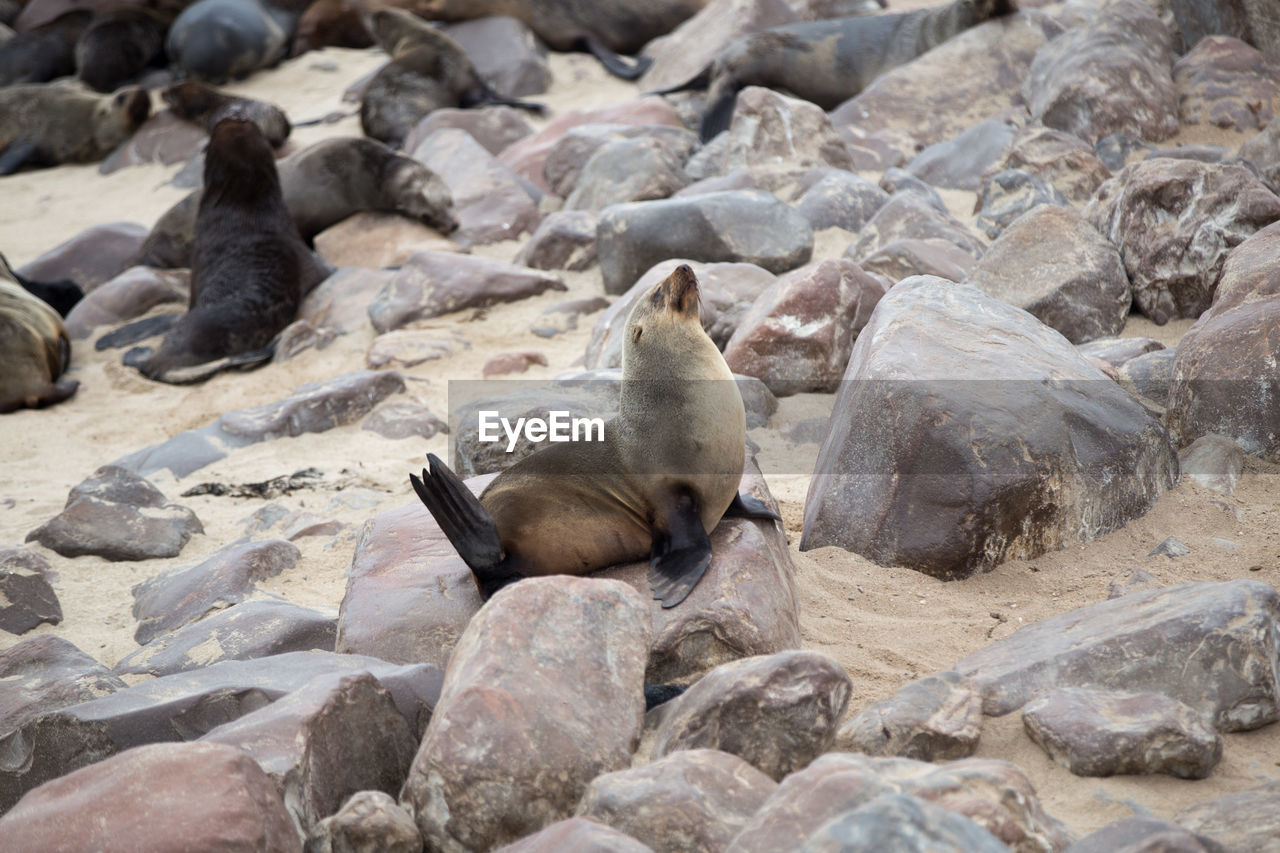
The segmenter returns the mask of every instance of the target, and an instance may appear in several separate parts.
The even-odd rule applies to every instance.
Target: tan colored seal
[[[0,88],[0,175],[13,173],[24,167],[46,167],[69,163],[93,162],[99,160],[134,133],[150,114],[150,101],[145,91],[136,87],[124,89],[110,95],[101,95],[87,91],[74,84],[55,83],[19,85]]]
[[[57,312],[45,302],[30,293],[22,286],[4,258],[0,254],[0,366],[0,414],[25,407],[36,408],[61,402],[74,394],[80,384],[75,380],[59,379],[70,362],[70,340],[62,321]]]
[[[681,265],[636,304],[627,322],[619,414],[604,426],[604,441],[551,444],[503,471],[477,499],[439,459],[430,455],[430,471],[410,477],[413,487],[470,568],[484,597],[523,577],[554,574],[583,574],[612,565],[649,558],[653,596],[672,608],[688,595],[710,564],[710,533],[726,513],[777,519],[777,515],[753,498],[737,494],[744,464],[745,418],[742,398],[729,368],[699,321],[700,298],[696,278],[688,265]]]

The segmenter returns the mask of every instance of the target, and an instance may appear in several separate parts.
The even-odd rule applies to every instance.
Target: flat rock
[[[1106,825],[1072,844],[1066,853],[1215,853],[1222,848],[1203,836],[1199,836],[1171,822],[1152,817],[1129,817]]]
[[[652,848],[627,834],[604,824],[584,818],[574,817],[556,822],[537,832],[509,845],[498,848],[498,853],[560,853],[567,850],[578,851],[582,853],[651,853]]]
[[[443,689],[400,797],[412,807],[427,846],[445,850],[489,848],[516,840],[570,814],[592,778],[626,766],[639,736],[643,715],[643,680],[650,633],[647,602],[639,593],[615,581],[590,578],[530,578],[499,591],[473,619],[452,654]],[[572,713],[566,713],[566,696],[573,696]],[[490,746],[477,752],[477,741]]]
[[[606,293],[619,295],[629,289],[644,272],[663,260],[683,258],[708,262],[741,262],[754,264],[776,274],[806,264],[813,252],[813,232],[807,221],[775,196],[763,191],[738,191],[616,205],[602,210],[597,232],[597,250]]]
[[[376,330],[381,333],[401,328],[415,322],[466,309],[482,308],[523,299],[551,290],[567,290],[566,286],[558,277],[539,271],[485,258],[426,251],[413,254],[369,306],[369,315]]]
[[[98,326],[119,324],[137,318],[161,305],[172,306],[175,314],[184,311],[189,300],[189,270],[165,270],[136,266],[128,269],[96,288],[77,303],[67,315],[66,324],[69,335],[76,340],[88,338]]]
[[[44,713],[105,696],[125,686],[124,682],[107,668],[68,641],[53,635],[40,635],[19,642],[0,652],[0,748],[6,747],[11,734],[33,719]]]
[[[1058,763],[1079,776],[1099,776],[1164,773],[1181,778],[1196,779],[1207,777],[1222,756],[1223,740],[1202,715],[1181,702],[1157,693],[1138,693],[1076,688],[1058,688],[1042,692],[1023,707],[1022,717],[1026,733]]]
[[[891,196],[901,192],[907,191],[919,193],[927,203],[941,212],[947,212],[948,208],[936,189],[903,168],[894,167],[885,170],[878,182],[878,186]]]
[[[827,853],[831,851],[866,850],[903,851],[962,850],[968,853],[997,853],[1010,849],[973,821],[916,797],[902,794],[885,794],[864,805],[836,817],[817,829],[800,849],[804,853]]]
[[[172,165],[185,162],[207,145],[209,134],[205,128],[180,118],[171,109],[163,109],[155,112],[122,144],[110,153],[99,165],[99,173],[105,175],[131,166],[154,163]]]
[[[14,850],[125,850],[149,853],[185,849],[197,838],[203,848],[233,851],[268,850],[286,853],[302,850],[297,832],[273,783],[257,764],[241,750],[218,744],[158,744],[130,750],[41,785],[0,819],[0,833]]]
[[[144,226],[131,222],[114,222],[91,227],[42,254],[16,271],[22,277],[35,281],[50,282],[68,279],[76,283],[87,293],[123,272],[138,253],[149,231]]]
[[[1040,125],[1030,124],[1019,130],[1007,148],[984,174],[984,179],[1007,169],[1022,171],[1032,174],[1059,190],[1068,201],[1077,204],[1087,203],[1101,184],[1112,175],[1096,154],[1093,147],[1073,134]]]
[[[985,178],[979,193],[977,227],[990,239],[994,240],[1007,228],[1035,207],[1046,206],[1070,207],[1069,202],[1054,186],[1038,176],[1019,170],[1005,170]]]
[[[1280,783],[1270,782],[1259,787],[1202,801],[1178,811],[1172,818],[1175,823],[1214,842],[1226,853],[1275,853],[1280,850]]]
[[[924,761],[942,761],[968,757],[976,749],[982,726],[982,701],[975,684],[953,671],[946,671],[908,683],[887,699],[869,706],[853,716],[837,733],[836,749],[881,757],[901,757]]]
[[[368,313],[368,307],[394,276],[395,272],[391,270],[375,270],[356,267],[341,268],[310,292],[304,299],[299,309],[298,319],[307,321],[319,328],[330,328],[342,334],[369,327],[371,322]]]
[[[373,432],[385,438],[396,440],[411,438],[430,438],[438,433],[449,431],[447,423],[434,414],[429,408],[413,401],[389,401],[376,408],[363,424],[362,429]]]
[[[882,276],[891,284],[916,275],[929,275],[952,281],[963,281],[976,262],[974,256],[948,240],[937,238],[904,238],[889,242],[862,258],[858,265],[867,273]]]
[[[91,478],[72,488],[63,511],[28,534],[25,541],[35,541],[64,556],[71,557],[86,555],[99,556],[112,561],[134,561],[178,555],[193,534],[205,532],[200,521],[191,510],[168,501],[163,494],[146,480],[122,466],[110,465],[98,469]]]
[[[55,625],[62,621],[63,614],[55,592],[50,583],[51,567],[47,560],[35,552],[22,548],[0,547],[0,629],[12,634],[21,635],[44,623]]]
[[[1152,352],[1165,349],[1165,345],[1154,338],[1140,337],[1103,337],[1076,346],[1078,351],[1087,357],[1101,360],[1116,368],[1137,357]]]
[[[1029,557],[1102,535],[1139,516],[1176,479],[1176,456],[1163,426],[1062,337],[1026,313],[967,286],[921,276],[899,283],[881,300],[853,349],[806,501],[802,550],[836,544],[884,565],[901,565],[945,579],[969,576],[1011,558]]]
[[[446,335],[438,331],[413,329],[398,329],[378,335],[370,345],[365,358],[366,366],[371,369],[395,368],[401,369],[414,367],[427,362],[446,358],[471,347],[464,339],[456,335]]]
[[[1180,119],[1183,124],[1208,124],[1241,132],[1260,130],[1268,124],[1280,107],[1280,61],[1272,61],[1254,47],[1229,35],[1210,35],[1200,40],[1190,52],[1178,59],[1173,68],[1173,79],[1178,90]]]
[[[337,812],[322,820],[313,827],[307,839],[306,848],[311,853],[422,853],[422,840],[412,816],[389,795],[381,791],[361,791],[351,796]]]
[[[549,338],[578,328],[579,318],[608,309],[610,301],[603,297],[591,297],[557,303],[542,311],[531,325],[529,330],[540,337]]]
[[[927,198],[914,191],[897,192],[881,207],[859,233],[858,237],[844,253],[845,257],[859,261],[892,242],[903,239],[937,239],[946,241],[964,250],[975,258],[980,257],[986,248],[985,242],[969,230],[963,223],[931,204]]]
[[[816,262],[779,277],[774,285],[759,295],[724,347],[725,360],[733,372],[760,378],[777,396],[805,392],[833,392],[843,376],[853,344],[885,290],[883,282],[865,273],[857,264],[843,258]]]
[[[315,251],[323,260],[335,267],[363,267],[373,269],[398,266],[404,263],[417,251],[457,252],[462,248],[445,237],[438,231],[411,218],[397,213],[376,211],[361,211],[322,231],[314,237]]]
[[[828,750],[834,742],[836,727],[848,702],[852,684],[839,664],[828,656],[814,651],[791,651],[733,661],[712,669],[680,696],[659,707],[652,756],[657,760],[683,750],[711,749],[738,756],[773,779],[780,780]]]
[[[1076,344],[1117,335],[1123,330],[1132,300],[1130,285],[1118,250],[1072,208],[1042,205],[1021,216],[997,238],[969,272],[965,281],[989,295],[1026,311]]]
[[[492,105],[472,108],[442,108],[434,110],[418,123],[407,135],[403,146],[405,151],[414,151],[422,141],[438,130],[453,128],[467,132],[490,153],[496,156],[509,146],[533,133],[533,128],[526,119],[523,111],[504,105]]]
[[[1190,479],[1198,485],[1211,489],[1229,497],[1234,494],[1235,488],[1243,472],[1244,453],[1235,442],[1223,435],[1207,434],[1198,438],[1179,453],[1181,477]]]
[[[953,189],[976,190],[982,185],[982,175],[1002,154],[1015,138],[1017,127],[1009,121],[1001,118],[992,118],[978,123],[952,138],[926,147],[907,164],[906,171],[932,186]]]
[[[543,270],[562,269],[572,271],[585,270],[597,262],[596,235],[599,218],[596,212],[588,210],[562,210],[547,215],[527,240],[514,260],[517,265]]]
[[[797,212],[808,221],[815,231],[836,227],[853,232],[859,231],[889,198],[889,194],[871,182],[851,172],[840,169],[814,169],[802,181],[791,201]]]
[[[577,807],[577,816],[605,823],[648,845],[656,853],[710,853],[723,850],[777,787],[773,780],[736,756],[713,749],[683,749],[650,764],[602,775],[591,782]]]
[[[333,651],[336,635],[336,620],[318,611],[280,601],[246,601],[215,612],[154,639],[116,664],[115,673],[159,676],[188,671],[226,660],[246,660],[290,652],[312,650]],[[284,551],[276,542],[276,551]]]
[[[998,717],[1023,707],[1038,691],[1053,687],[1084,687],[1161,693],[1184,703],[1206,716],[1219,731],[1246,731],[1280,719],[1280,686],[1270,662],[1280,609],[1280,597],[1269,585],[1249,579],[1215,583],[1193,583],[1136,592],[1040,620],[960,660],[955,669],[977,682],[983,694],[984,713]]]

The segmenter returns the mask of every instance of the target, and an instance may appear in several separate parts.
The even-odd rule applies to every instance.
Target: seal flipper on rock
[[[644,74],[652,64],[653,58],[645,56],[637,56],[629,62],[602,42],[599,38],[591,34],[587,34],[580,40],[586,50],[596,57],[607,71],[617,77],[628,80],[635,80]]]
[[[700,511],[692,495],[687,492],[680,492],[675,497],[674,506],[665,519],[655,524],[648,577],[654,598],[662,601],[662,607],[666,609],[676,606],[686,598],[704,574],[711,561],[711,543],[702,521]]]
[[[740,492],[735,495],[734,499],[722,517],[736,517],[754,519],[767,519],[777,521],[782,521],[781,516],[758,499],[749,494]]]

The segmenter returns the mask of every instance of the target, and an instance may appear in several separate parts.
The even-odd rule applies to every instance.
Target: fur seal
[[[70,362],[70,340],[61,318],[55,310],[24,287],[4,257],[0,254],[0,363],[4,366],[0,373],[0,414],[25,407],[36,408],[55,404],[72,396],[80,385],[76,380],[60,379]]]
[[[178,15],[169,30],[166,40],[166,52],[175,66],[188,75],[214,83],[221,83],[242,78],[259,69],[275,66],[285,55],[288,41],[296,23],[297,13],[255,0],[198,0]]]
[[[397,212],[446,234],[456,229],[451,192],[443,180],[422,163],[397,153],[377,141],[357,137],[339,137],[321,141],[279,162],[278,170],[285,203],[303,240],[310,244],[318,233],[360,211]],[[202,191],[197,190],[165,212],[154,225],[134,263],[163,268],[190,266],[190,250]]]
[[[729,127],[738,90],[751,85],[783,90],[828,110],[858,94],[879,75],[906,63],[978,23],[1017,11],[1012,0],[956,0],[948,5],[888,15],[857,16],[787,24],[743,36],[726,45],[705,70],[686,83],[656,93],[666,94],[693,89],[708,89],[707,105],[701,121],[700,138],[705,142]]]
[[[501,104],[542,113],[542,105],[502,97],[483,81],[464,51],[452,38],[412,13],[397,8],[381,8],[372,14],[373,32],[379,46],[392,57],[391,61],[376,73],[361,98],[360,120],[365,135],[399,149],[407,133],[432,110],[444,107],[467,107],[485,104]]]
[[[55,19],[25,32],[20,32],[0,45],[0,86],[39,83],[76,74],[76,43],[93,19],[93,13],[87,10],[74,10],[61,15]]]
[[[187,313],[176,319],[156,352],[145,346],[127,351],[124,361],[150,378],[178,385],[200,381],[223,369],[258,366],[273,355],[273,340],[295,317],[300,300],[329,273],[303,243],[284,204],[271,147],[253,121],[227,117],[214,127],[205,160],[204,192],[199,204],[192,250],[190,297]]]
[[[138,87],[127,88],[110,95],[102,95],[82,90],[78,86],[61,84],[28,84],[0,88],[0,175],[10,174],[24,167],[45,167],[68,163],[94,162],[101,159],[130,136],[147,118],[150,112],[150,101],[145,91]]]
[[[522,577],[555,574],[583,574],[612,565],[649,558],[651,589],[664,608],[674,607],[688,595],[711,563],[710,533],[725,514],[779,519],[756,499],[737,493],[744,465],[745,413],[739,390],[722,355],[701,326],[699,288],[693,270],[682,264],[637,302],[627,320],[619,414],[604,427],[604,441],[550,444],[503,471],[477,499],[436,456],[429,456],[430,471],[409,478],[414,489],[469,567],[484,598]]]
[[[144,8],[125,8],[98,15],[80,37],[75,47],[76,72],[81,81],[98,92],[109,92],[134,79],[146,68],[163,64],[165,59],[164,48],[165,35],[175,15]]]
[[[254,121],[273,148],[280,148],[292,132],[292,125],[283,110],[276,105],[254,99],[229,95],[194,80],[187,80],[170,85],[162,93],[161,97],[175,115],[184,120],[198,125],[210,131],[222,118],[232,116]]]

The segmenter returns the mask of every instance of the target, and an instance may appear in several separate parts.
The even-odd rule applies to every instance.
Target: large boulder
[[[1232,36],[1207,36],[1174,65],[1173,78],[1178,88],[1181,120],[1184,124],[1209,124],[1242,132],[1259,130],[1267,125],[1280,107],[1280,61],[1270,61],[1255,48]]]

